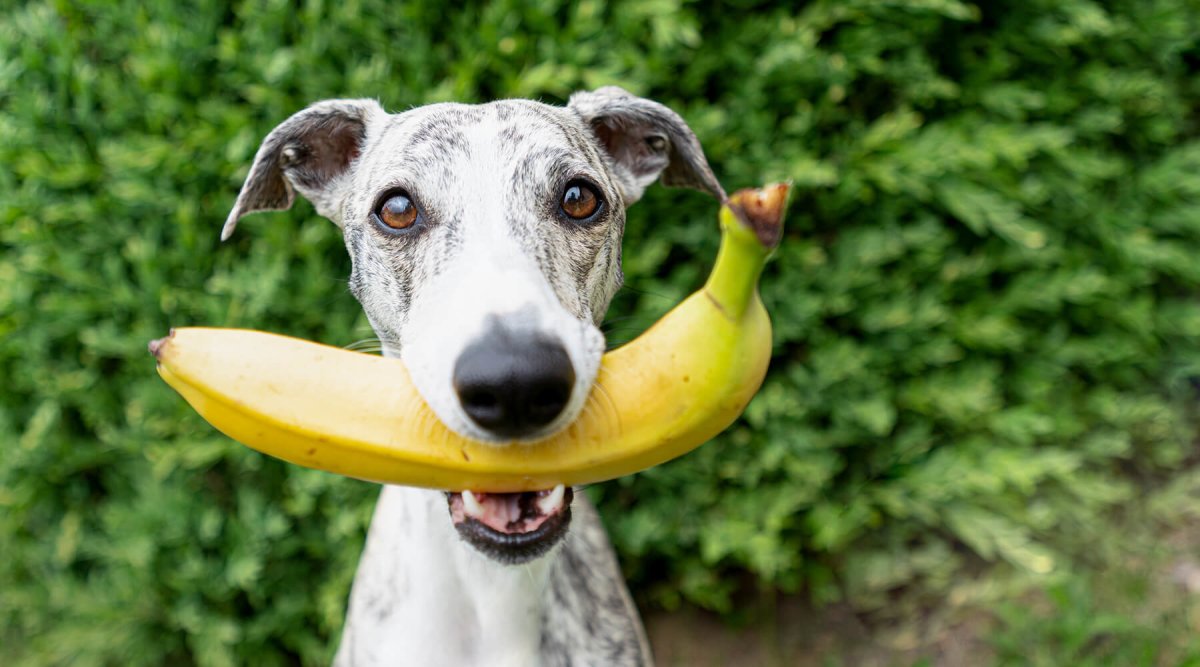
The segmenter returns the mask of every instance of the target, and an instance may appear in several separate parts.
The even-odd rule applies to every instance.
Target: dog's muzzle
[[[539,438],[561,416],[571,400],[577,376],[568,352],[557,339],[545,333],[511,328],[495,317],[482,334],[468,345],[459,356],[453,370],[453,387],[462,408],[473,423],[499,440]],[[567,533],[573,489],[559,485],[551,490],[512,493],[454,492],[446,494],[451,518],[459,536],[483,554],[506,564],[520,564],[544,555]],[[497,446],[522,446],[517,443]]]

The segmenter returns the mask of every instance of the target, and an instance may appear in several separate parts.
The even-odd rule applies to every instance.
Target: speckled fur
[[[576,386],[561,416],[532,438],[558,431],[577,417],[597,372],[604,345],[598,325],[621,282],[620,249],[626,210],[654,180],[701,189],[724,198],[694,135],[681,118],[667,107],[611,87],[574,95],[566,108],[522,100],[505,100],[483,105],[437,104],[389,115],[373,100],[329,100],[315,104],[286,120],[265,139],[221,235],[227,239],[242,216],[256,211],[287,209],[298,192],[341,228],[353,264],[349,284],[390,356],[402,358],[424,399],[447,426],[469,438],[494,440],[466,417],[452,388],[452,368],[460,352],[494,321],[517,333],[560,340],[576,372]],[[546,555],[516,566],[477,552],[456,536],[442,493],[420,489],[384,487],[354,583],[336,666],[379,667],[386,665],[645,665],[652,661],[643,631],[598,516],[582,494],[576,495],[568,535]],[[382,195],[401,187],[421,209],[425,221],[408,234],[389,234],[372,221],[371,213]],[[580,177],[594,184],[604,202],[602,212],[588,224],[575,224],[558,213],[564,185]]]

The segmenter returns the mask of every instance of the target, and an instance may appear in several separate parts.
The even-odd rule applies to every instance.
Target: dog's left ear
[[[658,102],[634,96],[620,87],[608,86],[589,92],[577,92],[570,97],[568,107],[578,113],[589,126],[606,153],[627,205],[639,200],[646,187],[659,177],[664,185],[693,188],[708,192],[723,201],[726,195],[708,164],[698,140],[688,125],[676,112]]]

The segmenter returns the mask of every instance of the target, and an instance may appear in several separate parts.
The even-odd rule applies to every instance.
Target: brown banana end
[[[778,245],[782,234],[782,225],[791,183],[776,183],[760,189],[750,188],[738,190],[728,199],[728,206],[741,222],[755,232],[761,244],[768,249],[773,249]]]
[[[172,327],[166,337],[152,340],[148,343],[148,350],[157,360],[161,358],[162,349],[175,334],[175,331]]]

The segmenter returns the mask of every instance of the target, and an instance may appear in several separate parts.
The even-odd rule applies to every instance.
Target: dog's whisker
[[[610,423],[615,422],[615,429],[618,433],[622,431],[623,427],[621,423],[619,411],[617,410],[615,402],[601,383],[595,385],[596,391],[591,396],[597,396],[597,404],[596,409],[600,410],[603,416],[608,419]]]
[[[602,324],[602,328],[610,324],[621,322],[625,322],[633,320],[650,319],[654,317],[653,315],[645,314],[633,314],[629,315],[617,317],[606,318]]]
[[[381,354],[389,349],[397,349],[399,346],[398,342],[389,338],[373,337],[369,337],[350,343],[342,348],[347,350],[372,354]]]
[[[643,319],[639,318],[635,320],[631,318],[630,320],[605,324],[601,329],[602,333],[607,336],[613,334],[623,334],[629,332],[635,332],[639,334],[653,325],[656,320],[651,318],[647,318]]]
[[[602,330],[605,333],[611,333],[621,331],[628,331],[635,330],[640,332],[650,327],[656,320],[648,318],[641,321],[633,321],[633,320],[605,325]]]
[[[632,287],[624,284],[621,289],[622,291],[626,291],[643,296],[647,296],[673,303],[676,299],[668,295],[652,290],[641,288]]]
[[[349,344],[350,345],[354,345],[359,343],[371,341],[375,342],[392,343],[398,344],[400,340],[387,336],[381,336],[372,330],[368,330],[367,332],[373,334],[362,339]]]
[[[590,415],[593,410],[592,406],[593,398],[590,394],[582,406],[579,414],[570,424],[567,428],[567,435],[572,440],[576,440],[579,438],[580,424],[590,418]]]
[[[385,350],[381,347],[363,347],[355,349],[349,351],[366,354],[377,355],[381,355]]]
[[[366,346],[379,344],[381,342],[378,338],[370,337],[369,338],[361,339],[343,346],[343,349],[347,349],[351,350],[356,349],[362,346]]]

